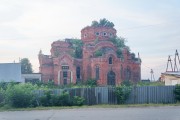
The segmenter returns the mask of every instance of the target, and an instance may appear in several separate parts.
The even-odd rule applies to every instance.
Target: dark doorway
[[[115,85],[115,83],[116,79],[115,81],[116,75],[115,74],[112,70],[108,72],[107,77],[107,85]]]

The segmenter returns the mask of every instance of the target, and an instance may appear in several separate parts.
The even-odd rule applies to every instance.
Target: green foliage
[[[52,94],[51,91],[46,91],[44,95],[41,97],[40,98],[40,104],[43,106],[71,106],[72,103],[69,96],[69,93],[65,92],[63,92],[59,95]]]
[[[4,106],[5,102],[5,89],[4,91],[1,87],[0,90],[0,107]]]
[[[119,37],[113,37],[115,38],[111,38],[110,40],[117,48],[117,52],[116,50],[117,57],[122,58],[123,58],[123,56],[122,52],[123,48],[127,48],[128,50],[129,51],[130,51],[129,47],[125,45],[125,41],[126,43],[125,38]]]
[[[129,80],[125,80],[120,84],[123,86],[132,86],[134,84]]]
[[[34,92],[33,94],[33,90],[35,90],[37,86],[33,86],[32,84],[18,84],[14,85],[10,84],[7,86],[7,90],[5,91],[6,99],[7,104],[11,105],[13,107],[29,107],[36,106]]]
[[[128,98],[130,94],[131,90],[131,86],[128,86],[122,85],[115,88],[115,94],[117,97],[117,103],[120,104],[124,104],[125,102]]]
[[[123,58],[122,49],[120,48],[118,48],[116,52],[118,58]]]
[[[137,86],[164,86],[165,84],[166,83],[158,81],[152,82],[145,82],[139,81],[137,84]]]
[[[84,99],[80,97],[76,97],[70,98],[70,96],[68,92],[62,92],[60,95],[54,94],[51,88],[55,88],[51,85],[53,85],[53,83],[47,83],[45,84],[40,82],[35,84],[28,83],[20,84],[16,84],[14,82],[8,83],[7,83],[5,88],[1,86],[5,84],[0,84],[0,107],[4,106],[8,106],[20,108],[31,107],[35,107],[40,105],[45,106],[70,106],[74,105],[79,106],[83,105],[84,101]],[[34,92],[37,90],[42,90],[44,91],[44,95],[40,97],[39,97],[38,93]],[[94,83],[88,83],[89,86],[93,86]]]
[[[110,41],[115,45],[116,45],[117,48],[123,48],[127,47],[125,44],[126,41],[125,38],[119,37],[113,37],[115,38],[111,38]]]
[[[52,105],[51,100],[52,97],[51,92],[50,90],[46,91],[45,91],[44,95],[39,98],[40,100],[40,104],[43,106],[51,106]]]
[[[21,73],[24,74],[29,74],[33,72],[31,63],[30,62],[28,58],[23,58],[23,60],[22,58],[20,62],[21,64]]]
[[[8,83],[6,82],[0,82],[0,89],[6,90],[7,88]]]
[[[73,105],[78,106],[82,106],[84,103],[85,99],[81,97],[77,96],[74,96],[72,101],[73,103]]]
[[[71,102],[70,97],[68,92],[63,92],[59,97],[59,104],[62,106],[71,106]]]
[[[96,50],[94,54],[95,57],[98,57],[103,55],[103,52],[100,50]]]
[[[85,86],[86,85],[90,87],[95,87],[99,84],[97,84],[97,80],[95,79],[89,78],[91,79],[89,79],[85,82]]]
[[[73,48],[74,52],[72,53],[73,57],[78,58],[82,58],[82,52],[83,42],[79,39],[72,39],[68,42],[70,43],[72,48]]]
[[[174,92],[175,96],[175,99],[178,101],[180,101],[180,85],[176,85]]]
[[[100,19],[99,23],[98,21],[92,21],[92,22],[91,26],[94,27],[112,27],[113,28],[114,27],[114,23],[107,20],[108,19],[102,18],[104,19]]]

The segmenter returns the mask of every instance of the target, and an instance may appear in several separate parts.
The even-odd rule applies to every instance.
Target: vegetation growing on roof
[[[98,23],[98,21],[92,21],[91,27],[112,27],[113,28],[114,27],[114,23],[107,20],[108,19],[102,18],[104,19],[100,19]]]
[[[126,41],[125,38],[119,37],[114,37],[109,40],[117,47],[117,49],[116,53],[118,58],[123,58],[123,56],[122,52],[123,48],[127,48],[129,52],[130,50],[130,48],[126,45],[125,44]]]
[[[94,56],[97,57],[104,55],[103,54],[102,50],[100,49],[99,49],[95,51]]]
[[[71,44],[71,48],[74,50],[73,53],[71,53],[72,56],[76,58],[82,58],[82,52],[83,42],[79,39],[72,39],[68,42]]]

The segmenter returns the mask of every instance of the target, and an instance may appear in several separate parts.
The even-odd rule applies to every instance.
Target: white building
[[[167,85],[165,86],[172,85],[180,84],[180,72],[166,72],[164,73],[161,74],[161,79],[164,83],[165,81],[165,85]]]
[[[23,82],[21,78],[21,64],[19,63],[0,63],[0,82],[12,82],[10,81],[19,82]]]
[[[30,82],[33,83],[39,81],[41,81],[41,74],[39,73],[33,73],[31,74],[22,74],[21,78],[22,76],[22,81],[26,82]]]
[[[28,82],[32,82],[41,81],[41,74],[39,73],[25,74],[21,74],[21,63],[0,63],[0,82],[13,82],[11,81],[16,82],[23,83]]]

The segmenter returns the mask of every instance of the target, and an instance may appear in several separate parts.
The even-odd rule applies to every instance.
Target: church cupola
[[[114,27],[114,24],[105,19],[101,19],[99,22],[95,21],[92,22],[91,26],[88,26],[82,29],[81,32],[81,37],[82,41],[86,43],[87,42],[92,42],[98,39],[99,40],[109,40],[111,38],[116,36],[116,29],[112,28]]]

